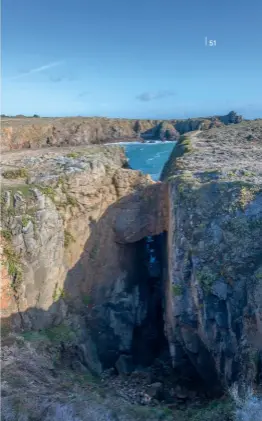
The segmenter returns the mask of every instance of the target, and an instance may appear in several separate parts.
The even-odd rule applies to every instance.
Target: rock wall
[[[126,161],[122,152],[119,148],[115,156],[107,149],[102,152],[91,148],[87,151],[71,153],[67,151],[58,153],[20,156],[6,154],[3,158],[2,191],[2,235],[5,240],[4,255],[7,260],[8,269],[11,276],[10,284],[19,296],[18,302],[20,311],[39,308],[47,311],[54,301],[54,296],[59,295],[59,291],[63,289],[63,281],[67,271],[78,260],[90,231],[90,218],[98,219],[109,204],[117,200],[120,195],[120,187],[118,194],[112,179],[117,176],[117,172]],[[136,183],[140,176],[133,174],[134,178],[129,184]],[[112,161],[111,173],[105,168]],[[122,170],[126,176],[128,188],[128,170]],[[7,315],[16,309],[11,308],[5,312]],[[37,323],[37,317],[32,317],[32,323]]]
[[[2,303],[1,316],[6,330],[43,330],[66,323],[72,331],[77,332],[78,353],[83,361],[97,372],[101,369],[100,360],[105,366],[112,366],[121,353],[132,352],[134,329],[145,320],[152,305],[147,283],[148,275],[144,254],[145,246],[143,238],[163,233],[167,225],[166,202],[166,185],[152,181],[150,177],[129,169],[121,147],[90,147],[72,150],[64,149],[47,153],[32,151],[25,156],[18,152],[3,155],[2,192],[2,274],[4,281],[2,285]]]
[[[136,130],[136,120],[124,120],[101,118],[39,118],[33,119],[29,119],[4,119],[2,122],[2,129],[1,134],[3,151],[12,149],[31,148],[38,148],[48,146],[70,146],[89,144],[97,144],[120,139],[133,140],[140,136]],[[140,122],[139,126],[142,132],[156,125],[156,121],[146,120]]]
[[[177,351],[181,346],[200,375],[210,387],[219,390],[236,380],[251,383],[258,378],[262,348],[262,219],[262,190],[260,162],[262,155],[262,145],[261,138],[251,145],[247,139],[239,136],[217,144],[215,135],[207,140],[200,134],[181,139],[163,170],[163,179],[168,180],[169,190],[168,264],[169,268],[169,283],[166,290],[165,317],[167,334],[174,365],[179,365],[179,356]]]

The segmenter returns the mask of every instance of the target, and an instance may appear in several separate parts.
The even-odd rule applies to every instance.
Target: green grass
[[[3,249],[3,253],[6,259],[8,274],[12,280],[11,282],[11,286],[15,293],[17,292],[22,281],[22,268],[20,258],[16,252],[13,249],[11,242],[8,241],[6,245],[4,245]]]
[[[69,326],[62,324],[61,325],[50,328],[44,330],[45,335],[47,336],[49,340],[55,344],[57,344],[61,342],[61,341],[68,342],[72,341],[75,337],[75,333],[71,330]]]
[[[175,174],[178,169],[182,169],[183,169],[183,165],[182,163],[182,168],[180,168],[180,164],[179,159],[180,158],[184,157],[182,156],[188,153],[192,153],[194,150],[192,143],[189,137],[184,135],[182,135],[171,153],[171,154],[162,171],[161,177],[162,181],[170,177]]]
[[[255,277],[258,281],[262,281],[262,269],[258,269],[255,273]]]
[[[10,241],[11,241],[12,237],[12,233],[11,230],[7,229],[3,229],[1,232],[1,234],[5,240]]]
[[[87,295],[83,295],[82,298],[83,303],[86,305],[90,305],[92,301],[92,300],[91,296]]]
[[[31,331],[23,332],[22,335],[26,341],[30,342],[43,341],[48,341],[52,342],[53,345],[58,345],[61,341],[66,342],[70,342],[75,340],[76,336],[74,332],[72,331],[70,327],[64,324],[60,324],[60,325],[48,328],[38,331]]]
[[[96,377],[90,373],[87,372],[87,373],[80,374],[80,373],[76,376],[76,380],[80,385],[84,387],[84,386],[89,385],[99,385],[100,383],[100,379],[97,377]]]
[[[22,218],[22,226],[25,227],[26,227],[31,220],[31,218],[27,215],[23,215]]]
[[[125,411],[137,421],[144,421],[148,420],[157,421],[163,420],[168,421],[234,421],[234,405],[232,401],[227,399],[214,400],[201,407],[192,407],[184,410],[176,409],[172,410],[166,407],[150,407],[138,405],[134,405],[125,407]]]
[[[172,285],[172,292],[173,296],[181,296],[182,294],[182,287],[179,285]]]
[[[15,215],[14,202],[14,193],[18,193],[22,194],[25,198],[32,196],[32,188],[36,186],[33,185],[23,184],[18,184],[6,187],[3,186],[1,194],[1,210],[3,214],[11,215]],[[10,205],[11,206],[7,207],[6,202],[5,195],[6,191],[10,193]]]
[[[81,156],[81,152],[71,152],[66,155],[68,158],[76,158],[80,156]]]
[[[45,195],[49,197],[54,203],[55,201],[55,191],[53,187],[49,186],[38,186],[39,190]]]
[[[244,176],[249,177],[256,176],[256,174],[257,173],[253,172],[247,170],[244,170],[243,173]]]
[[[10,170],[4,171],[2,175],[3,175],[4,178],[9,179],[25,178],[28,177],[28,172],[26,168],[21,168],[14,170]]]
[[[47,339],[46,335],[42,332],[34,331],[28,331],[26,332],[22,332],[21,335],[26,341],[31,342],[38,342],[43,341]]]
[[[197,274],[197,278],[203,288],[206,293],[210,292],[211,288],[213,284],[216,280],[217,278],[216,274],[212,273],[210,269],[208,268],[206,268],[201,271],[198,271]]]
[[[130,405],[125,408],[125,411],[130,415],[128,416],[132,416],[135,421],[159,421],[161,420],[166,421],[170,421],[174,420],[176,421],[180,421],[179,419],[173,418],[172,411],[168,410],[168,408],[163,408],[151,407],[139,405]]]
[[[70,232],[65,229],[64,232],[64,244],[65,248],[68,248],[70,244],[76,242],[75,238],[73,236]]]
[[[4,324],[2,320],[0,327],[1,338],[3,338],[9,335],[12,331],[11,327],[6,323]]]
[[[252,201],[254,197],[254,191],[251,189],[245,188],[247,187],[242,187],[240,191],[239,202],[239,204],[243,211],[245,209],[246,205]]]
[[[58,287],[57,283],[56,283],[52,298],[53,298],[53,301],[56,302],[60,299],[62,299],[66,298],[66,293],[64,289],[60,287]]]
[[[227,399],[228,400],[215,400],[204,406],[206,407],[189,409],[183,412],[175,418],[176,421],[234,421],[234,405],[231,400]]]
[[[78,206],[78,203],[75,197],[71,196],[67,194],[67,205],[76,206]]]

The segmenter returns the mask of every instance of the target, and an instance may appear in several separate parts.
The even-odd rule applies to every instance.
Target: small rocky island
[[[242,121],[240,117],[231,113],[226,117],[170,122],[143,121],[119,124],[108,119],[78,123],[63,120],[52,122],[41,119],[37,122],[4,121],[1,185],[1,248],[2,411],[4,420],[131,421],[147,420],[188,421],[260,421],[262,363],[262,120]],[[144,135],[154,127],[159,131],[152,137],[175,137],[178,141],[162,172],[161,181],[154,182],[150,176],[130,169],[122,146],[103,145],[111,139]],[[241,399],[251,387],[258,398],[251,404]]]

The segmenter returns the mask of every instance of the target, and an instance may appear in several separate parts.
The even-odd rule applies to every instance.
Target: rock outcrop
[[[97,144],[120,140],[131,141],[137,140],[138,136],[136,122],[133,120],[98,118],[82,118],[64,118],[6,119],[2,119],[2,127],[1,134],[3,151],[12,149],[31,148],[37,148],[49,146],[70,146]],[[139,126],[143,132],[156,125],[156,121],[150,120],[140,120]]]
[[[166,121],[159,124],[158,124],[154,130],[154,137],[163,141],[169,140],[176,141],[179,139],[179,133],[174,126],[174,125],[169,122]]]
[[[1,129],[1,143],[2,151],[6,151],[14,149],[33,148],[39,148],[49,146],[71,146],[91,144],[99,144],[109,142],[147,140],[145,139],[177,140],[180,134],[190,131],[199,129],[204,130],[214,126],[234,123],[238,123],[242,120],[242,116],[238,116],[233,111],[226,116],[220,117],[212,117],[181,120],[174,119],[170,120],[142,120],[120,119],[98,118],[84,118],[80,117],[72,118],[3,118]]]
[[[237,380],[252,384],[261,369],[262,337],[262,183],[261,173],[262,136],[251,142],[246,134],[252,131],[261,133],[261,127],[256,121],[235,130],[234,137],[230,128],[224,129],[225,135],[220,137],[220,128],[203,133],[192,134],[191,138],[181,138],[173,152],[163,171],[162,179],[167,180],[169,187],[169,207],[168,254],[169,281],[166,292],[165,317],[166,330],[175,366],[180,363],[176,353],[182,347],[200,375],[210,387],[223,387]]]
[[[176,130],[181,134],[197,130],[207,130],[214,127],[220,127],[224,125],[235,124],[241,123],[243,119],[242,116],[238,115],[232,110],[230,113],[224,116],[216,116],[204,118],[195,118],[184,120],[176,121],[175,126]]]
[[[237,113],[233,111],[231,111],[228,115],[222,116],[219,117],[219,120],[225,124],[237,124],[243,121],[242,117],[239,115],[237,115]]]

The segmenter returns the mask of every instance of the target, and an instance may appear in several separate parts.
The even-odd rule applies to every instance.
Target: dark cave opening
[[[139,277],[140,299],[146,306],[147,310],[147,314],[142,323],[135,326],[133,332],[133,338],[131,352],[133,362],[135,367],[152,367],[155,374],[155,381],[162,380],[167,386],[167,390],[175,385],[179,385],[183,388],[193,391],[193,393],[199,393],[203,396],[208,396],[213,393],[197,371],[194,365],[179,343],[176,344],[176,353],[177,363],[175,367],[172,366],[172,360],[170,354],[168,341],[165,335],[164,307],[165,305],[166,283],[168,282],[167,239],[167,233],[164,232],[159,235],[145,238],[137,243],[139,258]],[[165,399],[170,399],[169,392],[167,392]]]
[[[166,232],[159,235],[144,238],[140,243],[140,281],[139,285],[140,291],[140,298],[146,307],[147,311],[146,317],[140,325],[136,325],[133,332],[132,351],[131,349],[133,360],[135,365],[148,366],[152,364],[154,360],[163,354],[168,353],[168,343],[164,333],[163,306],[164,286],[164,261],[163,248],[166,242]]]

